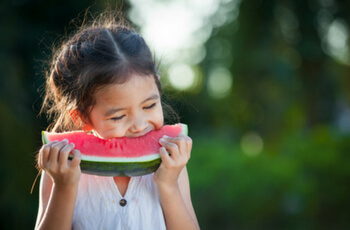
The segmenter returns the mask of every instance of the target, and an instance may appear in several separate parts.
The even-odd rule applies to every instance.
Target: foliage
[[[192,191],[192,198],[202,229],[347,229],[350,225],[347,214],[350,209],[350,200],[348,195],[349,187],[347,182],[350,178],[350,164],[348,150],[350,146],[350,136],[340,136],[328,127],[319,127],[317,132],[294,133],[285,138],[278,151],[265,151],[254,157],[245,155],[241,150],[236,140],[214,135],[210,138],[198,137],[194,140],[194,149],[189,167]]]

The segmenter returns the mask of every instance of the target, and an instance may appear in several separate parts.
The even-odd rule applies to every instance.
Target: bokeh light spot
[[[216,67],[209,71],[208,81],[208,85],[207,86],[209,95],[214,98],[219,99],[226,97],[229,93],[231,89],[233,81],[233,78],[230,72],[227,68],[221,67]]]
[[[327,50],[333,58],[344,64],[350,65],[350,57],[349,52],[350,52],[348,43],[347,42],[349,37],[349,33],[348,26],[346,22],[341,20],[334,20],[330,25],[328,29],[328,33],[326,34]]]
[[[194,72],[189,65],[185,64],[181,63],[183,64],[174,64],[169,68],[168,73],[168,78],[170,82],[171,85],[175,88],[179,90],[184,90],[188,89],[192,87],[195,81],[195,76]]]
[[[261,136],[258,133],[254,132],[248,132],[242,137],[241,142],[241,148],[244,153],[249,156],[255,156],[259,154],[260,154],[263,149],[263,140]]]

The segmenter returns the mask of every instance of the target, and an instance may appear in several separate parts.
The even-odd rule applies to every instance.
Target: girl
[[[159,76],[149,48],[142,37],[130,28],[105,20],[82,28],[59,48],[53,57],[51,68],[47,75],[46,92],[43,108],[56,118],[51,130],[57,132],[80,129],[93,132],[97,136],[105,139],[117,137],[137,137],[161,128],[164,122],[161,98],[161,86]],[[191,203],[189,182],[186,166],[191,154],[192,142],[188,136],[180,135],[175,138],[164,137],[159,141],[162,146],[159,150],[162,162],[156,173],[140,177],[105,177],[81,174],[80,165],[80,152],[74,148],[74,144],[67,141],[53,142],[41,147],[38,157],[38,165],[43,170],[40,185],[39,209],[35,229],[174,229],[200,229]],[[67,161],[70,151],[74,156],[73,160]]]

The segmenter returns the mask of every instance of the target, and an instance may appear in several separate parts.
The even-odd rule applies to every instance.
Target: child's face
[[[95,93],[96,102],[90,114],[89,119],[93,129],[100,137],[105,139],[117,137],[137,137],[145,134],[152,130],[157,130],[161,128],[164,120],[159,92],[154,79],[152,76],[140,76],[134,73],[128,81],[123,84],[115,84],[102,88]]]

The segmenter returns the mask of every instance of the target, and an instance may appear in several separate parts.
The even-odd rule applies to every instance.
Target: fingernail
[[[164,137],[163,139],[162,137],[159,141],[160,143],[164,143],[165,141]]]
[[[68,143],[68,140],[66,139],[62,140],[67,143]]]

